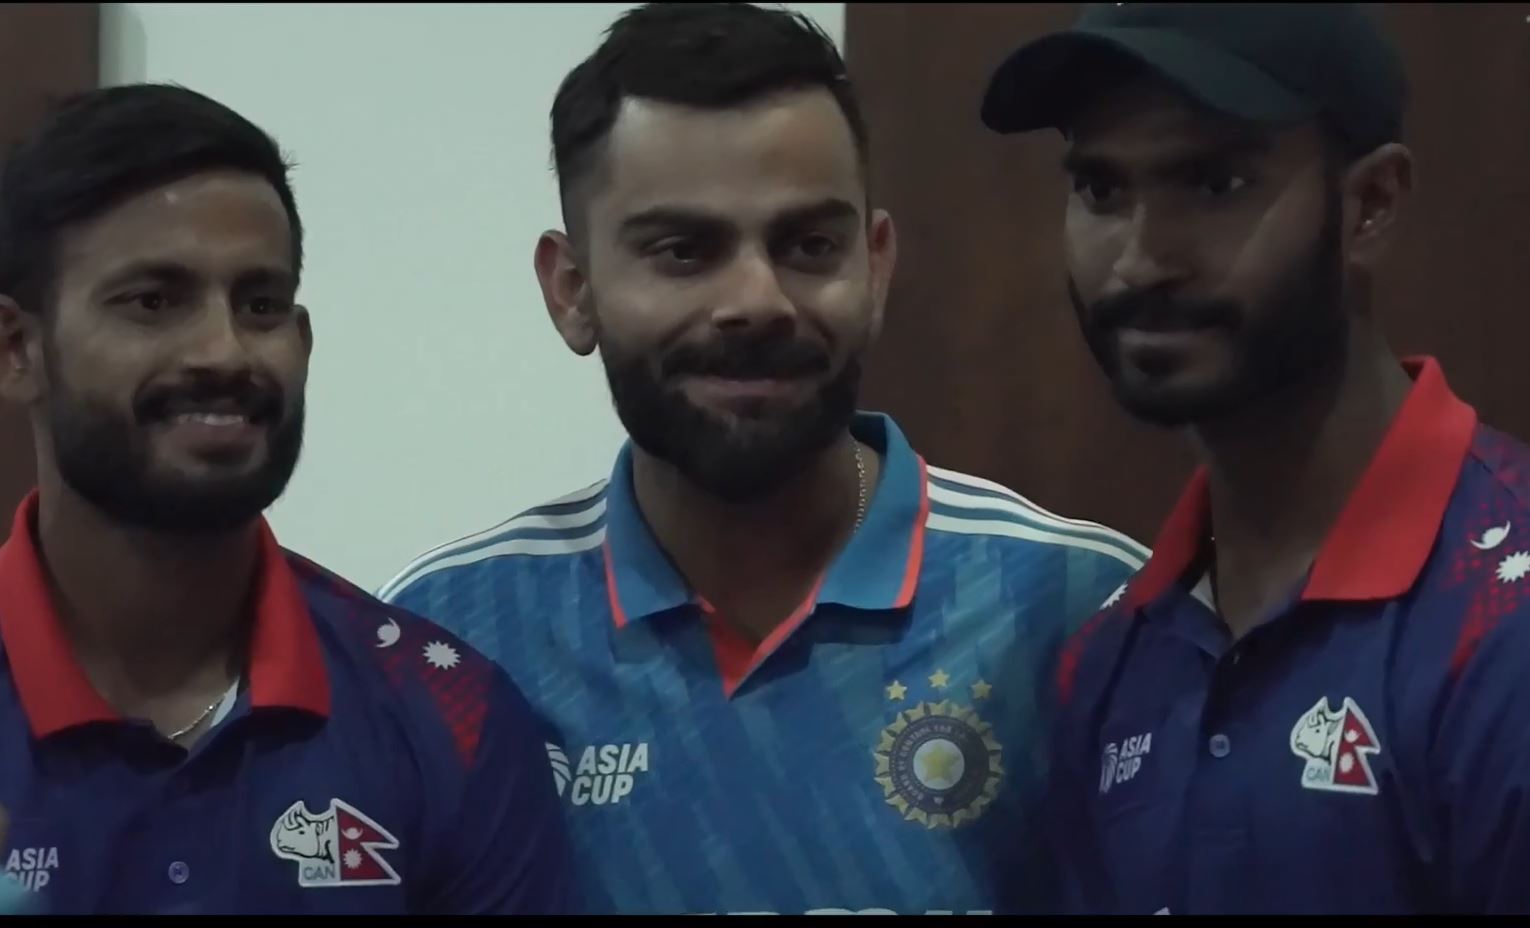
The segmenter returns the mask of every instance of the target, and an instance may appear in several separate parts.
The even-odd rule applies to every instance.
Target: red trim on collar
[[[319,716],[328,716],[331,704],[331,693],[323,651],[306,598],[285,553],[279,545],[268,523],[263,518],[258,525],[261,547],[261,562],[254,602],[255,619],[252,634],[248,671],[252,707],[282,707],[303,710]]]
[[[608,537],[603,543],[601,547],[606,588],[613,621],[617,629],[623,628],[629,623],[625,612],[621,605],[610,542]]]
[[[1160,597],[1174,585],[1194,561],[1210,520],[1209,486],[1206,470],[1202,468],[1196,471],[1167,518],[1153,544],[1149,560],[1131,581],[1124,599],[1125,607],[1136,609]]]
[[[48,576],[35,545],[33,530],[39,498],[35,489],[18,507],[9,539],[0,548],[0,632],[19,699],[35,736],[41,737],[91,722],[120,720],[120,716],[97,692],[81,668],[58,619]],[[255,598],[255,617],[248,674],[253,706],[285,706],[327,716],[330,704],[330,689],[322,649],[301,589],[267,524],[262,520],[259,527],[262,556]]]
[[[1427,356],[1402,361],[1415,383],[1371,461],[1322,544],[1302,596],[1302,600],[1377,600],[1395,598],[1411,589],[1428,558],[1476,431],[1476,412],[1452,393],[1436,360]],[[1156,599],[1178,581],[1194,560],[1207,533],[1210,506],[1205,469],[1198,470],[1161,530],[1149,561],[1132,584],[1126,600],[1134,608]]]
[[[756,646],[752,646],[719,617],[714,606],[703,598],[698,603],[707,623],[707,628],[722,679],[725,697],[731,699],[754,671],[764,664],[815,610],[824,580],[821,575],[804,599],[788,618],[777,626]]]
[[[100,721],[118,720],[120,716],[96,691],[77,662],[55,613],[49,581],[34,544],[33,533],[38,496],[35,490],[19,505],[9,538],[0,549],[0,635],[20,702],[35,736],[41,738],[70,727]]]
[[[913,600],[921,574],[927,525],[930,511],[929,482],[926,463],[923,458],[916,455],[920,490],[920,500],[917,514],[913,524],[908,557],[906,561],[903,581],[893,605],[893,609],[905,609]]]

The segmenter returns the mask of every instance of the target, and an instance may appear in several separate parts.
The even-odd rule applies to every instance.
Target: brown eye
[[[805,238],[799,245],[799,249],[803,255],[810,258],[819,259],[831,256],[837,250],[837,243],[826,236],[816,235]]]
[[[1208,171],[1195,178],[1196,188],[1199,192],[1214,198],[1223,197],[1237,192],[1248,186],[1248,179],[1229,171]]]
[[[249,301],[247,311],[256,316],[265,317],[282,315],[289,311],[291,304],[284,300],[270,297],[258,297]]]
[[[1118,193],[1120,188],[1112,183],[1101,179],[1078,176],[1073,180],[1073,190],[1090,208],[1099,208],[1107,203]]]

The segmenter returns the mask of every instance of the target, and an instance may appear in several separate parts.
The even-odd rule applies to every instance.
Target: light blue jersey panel
[[[568,809],[587,911],[629,913],[990,912],[1001,896],[1023,906],[1045,888],[1033,859],[1033,805],[1040,790],[1054,659],[1065,637],[1099,608],[1146,558],[1141,546],[1101,526],[1058,518],[996,484],[924,466],[890,418],[862,414],[854,432],[884,455],[882,479],[862,527],[830,569],[801,625],[754,665],[730,696],[695,597],[657,546],[632,498],[630,450],[623,450],[610,479],[420,558],[382,591],[383,597],[440,622],[503,664],[557,733],[548,753]]]

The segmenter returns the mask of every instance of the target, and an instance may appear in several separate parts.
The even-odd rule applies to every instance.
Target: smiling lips
[[[777,377],[743,378],[702,375],[685,378],[691,386],[707,396],[723,401],[769,400],[786,398],[800,392],[810,382],[808,377]]]
[[[168,402],[155,418],[158,426],[168,431],[176,442],[198,452],[214,453],[245,452],[256,443],[265,431],[265,425],[272,417],[263,411],[259,402],[231,397],[181,398]]]
[[[247,415],[236,413],[195,412],[187,412],[175,415],[171,419],[172,424],[180,425],[184,424],[201,425],[217,427],[233,427],[251,424]]]

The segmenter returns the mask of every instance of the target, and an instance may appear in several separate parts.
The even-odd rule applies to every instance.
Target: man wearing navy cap
[[[1064,708],[1055,743],[1051,831],[1069,911],[1136,913],[1323,913],[1526,912],[1530,901],[1530,691],[1530,450],[1481,424],[1429,357],[1399,361],[1381,335],[1371,278],[1411,187],[1411,155],[1401,142],[1406,80],[1397,54],[1363,8],[1351,5],[1133,4],[1095,5],[1071,29],[1020,48],[994,74],[982,118],[996,132],[1063,131],[1072,186],[1064,223],[1069,289],[1085,338],[1125,408],[1146,421],[1189,430],[1204,463],[1158,536],[1151,559],[1119,602],[1087,624],[1064,651],[1057,679]]]
[[[312,326],[296,300],[303,235],[281,154],[267,134],[224,106],[181,87],[141,85],[95,91],[67,103],[11,154],[0,176],[0,396],[31,408],[40,485],[21,505],[0,555],[0,804],[9,815],[1,863],[12,910],[64,913],[509,913],[562,911],[567,887],[568,843],[538,723],[502,670],[435,625],[383,604],[279,546],[260,513],[281,494],[299,457]]]

